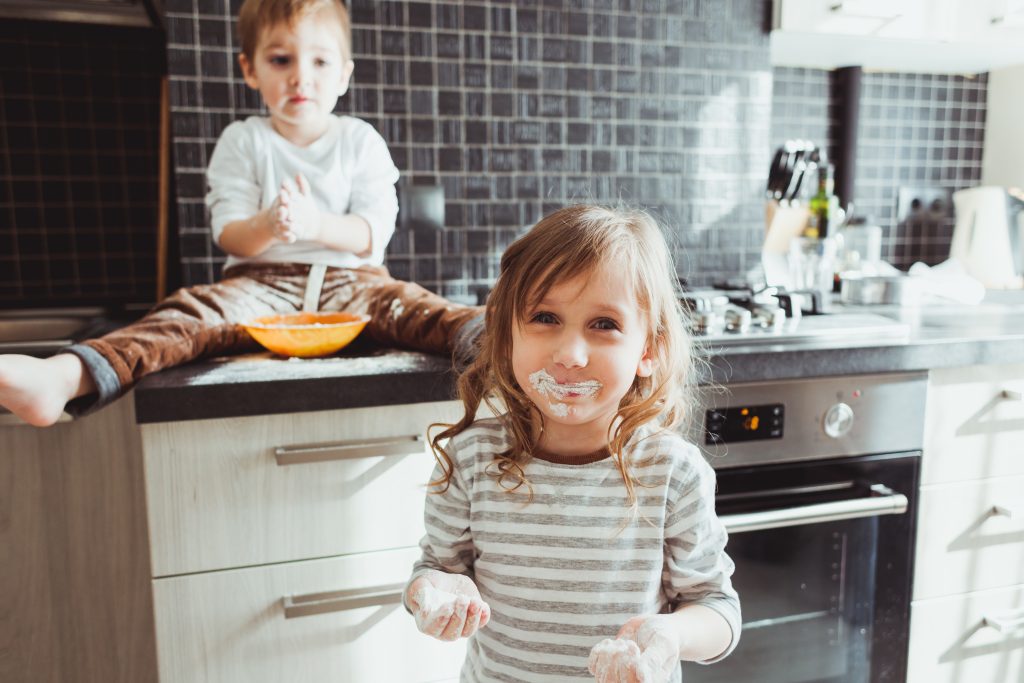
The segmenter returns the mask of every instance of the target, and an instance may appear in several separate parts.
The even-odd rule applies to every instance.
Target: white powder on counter
[[[389,350],[385,353],[363,356],[338,356],[319,358],[295,358],[283,359],[266,352],[219,358],[208,361],[212,366],[187,381],[188,386],[196,386],[233,383],[312,379],[331,377],[343,378],[429,370],[435,368],[432,360],[417,352]]]

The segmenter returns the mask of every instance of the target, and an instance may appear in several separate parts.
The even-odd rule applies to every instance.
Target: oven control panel
[[[725,444],[768,439],[782,439],[784,430],[785,406],[780,403],[722,408],[713,408],[706,410],[705,421],[705,443],[709,445]]]

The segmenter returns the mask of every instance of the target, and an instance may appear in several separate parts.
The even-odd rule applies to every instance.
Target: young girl
[[[425,507],[426,534],[404,598],[421,631],[444,641],[470,637],[462,683],[498,681],[578,681],[666,683],[680,680],[680,660],[711,662],[725,657],[737,644],[740,626],[739,601],[730,581],[734,565],[724,551],[727,536],[714,511],[715,474],[696,449],[671,429],[685,416],[684,387],[691,378],[691,351],[674,285],[675,275],[666,243],[654,221],[644,213],[575,205],[547,216],[503,254],[499,279],[487,303],[481,353],[458,381],[465,416],[431,439],[438,463]],[[499,417],[477,420],[482,401]]]

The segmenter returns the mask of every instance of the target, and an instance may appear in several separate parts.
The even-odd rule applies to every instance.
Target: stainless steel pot
[[[840,301],[845,304],[867,305],[878,304],[901,305],[916,305],[920,299],[920,292],[919,283],[905,275],[841,275],[840,294]]]

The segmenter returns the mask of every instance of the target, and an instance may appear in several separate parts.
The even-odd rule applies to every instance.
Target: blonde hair
[[[438,492],[445,491],[455,468],[442,443],[471,426],[483,402],[498,416],[512,438],[510,448],[497,456],[489,471],[509,492],[529,484],[523,470],[536,448],[541,414],[515,380],[511,363],[513,326],[524,322],[531,306],[557,284],[592,272],[600,266],[610,265],[622,274],[624,286],[630,287],[648,324],[647,348],[654,365],[651,377],[637,377],[621,401],[609,432],[609,447],[625,482],[630,505],[636,507],[635,480],[622,452],[638,428],[654,421],[664,430],[681,425],[687,416],[687,391],[693,376],[693,352],[679,298],[679,286],[670,252],[657,224],[646,212],[577,204],[557,211],[541,219],[528,233],[509,246],[501,260],[499,277],[487,300],[484,329],[478,355],[458,379],[458,392],[465,411],[458,423],[431,426],[445,428],[430,439],[433,452],[444,474],[430,485]]]
[[[336,19],[340,34],[339,44],[343,58],[352,59],[351,22],[348,10],[340,0],[245,0],[238,14],[237,28],[242,54],[252,62],[263,31],[280,23],[291,25],[300,18],[312,14],[323,13]]]

